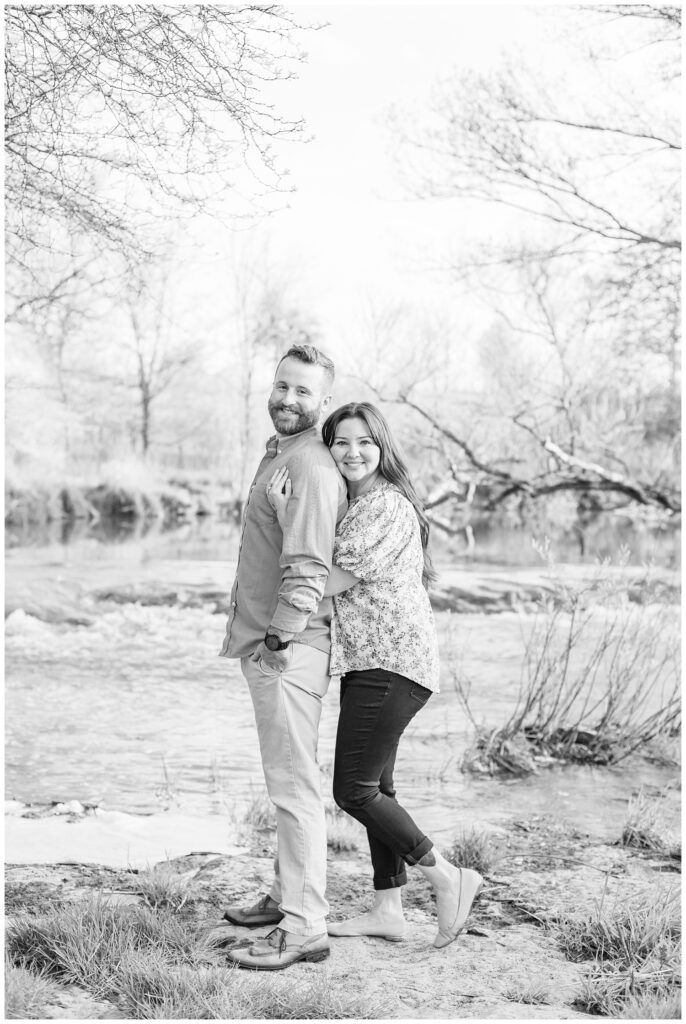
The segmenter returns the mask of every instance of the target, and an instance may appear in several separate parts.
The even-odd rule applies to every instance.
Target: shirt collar
[[[266,445],[266,452],[273,457],[281,453],[286,450],[299,440],[308,437],[321,437],[319,426],[313,426],[296,434],[282,437],[276,434],[269,438]]]

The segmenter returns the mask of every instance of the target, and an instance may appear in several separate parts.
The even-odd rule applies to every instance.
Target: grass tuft
[[[462,831],[460,835],[454,840],[452,846],[443,852],[446,859],[453,865],[478,871],[482,875],[492,871],[496,858],[491,841],[485,833],[470,827],[470,829]]]
[[[517,981],[502,992],[503,997],[513,1002],[518,1002],[531,1005],[543,1005],[551,1002],[551,997],[549,989],[543,983],[530,980],[526,981]]]
[[[228,965],[222,953],[208,944],[206,932],[194,931],[165,905],[153,912],[147,907],[113,907],[98,898],[87,903],[60,909],[43,918],[12,922],[6,932],[6,946],[13,970],[35,975],[34,1002],[38,1016],[40,1000],[50,979],[78,984],[97,998],[107,998],[118,1005],[129,1019],[373,1019],[388,1016],[388,1008],[382,1000],[370,1000],[366,993],[332,991],[328,972],[322,971],[314,982],[293,978],[268,978],[256,986],[253,977]],[[12,1010],[30,1010],[28,995],[22,997],[17,980],[12,991]]]
[[[6,933],[6,948],[12,962],[67,983],[80,984],[97,996],[109,997],[117,992],[113,982],[117,966],[130,952],[156,948],[176,962],[194,963],[208,954],[200,949],[193,934],[172,916],[155,914],[146,907],[131,907],[115,908],[96,897],[83,904],[61,908],[41,919],[30,919],[12,922]]]
[[[664,809],[664,796],[650,797],[641,789],[636,796],[630,799],[627,814],[622,831],[620,841],[622,846],[656,852],[668,852],[675,847],[666,827]]]
[[[361,841],[365,838],[365,832],[362,826],[353,818],[333,803],[325,808],[327,831],[327,846],[336,853],[359,850]]]
[[[669,891],[656,896],[650,892],[639,898],[608,908],[601,905],[594,915],[584,918],[568,918],[559,925],[559,943],[568,959],[579,962],[591,961],[592,969],[575,1004],[588,1012],[609,1016],[624,1016],[624,1008],[642,1006],[647,1010],[654,1004],[672,1003],[680,986],[680,949],[681,928],[678,895]]]
[[[276,829],[276,819],[275,808],[264,788],[256,792],[251,784],[250,788],[251,796],[242,819],[242,824],[256,830]]]
[[[36,974],[21,966],[6,963],[5,972],[5,1019],[21,1019],[38,1020],[47,1018],[46,1010],[57,994],[58,987],[42,973]]]
[[[192,902],[192,894],[190,880],[186,877],[180,876],[170,866],[163,864],[139,873],[136,880],[137,890],[148,907],[152,909],[167,909],[172,912],[178,912],[186,904]]]

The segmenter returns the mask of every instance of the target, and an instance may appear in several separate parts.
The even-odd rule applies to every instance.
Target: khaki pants
[[[253,656],[241,658],[241,668],[248,683],[253,703],[267,790],[276,808],[277,828],[277,867],[275,879],[270,895],[279,904],[284,916],[280,926],[286,931],[307,935],[326,933],[325,918],[329,908],[325,898],[326,876],[326,828],[317,757],[317,742],[322,703],[330,682],[329,654],[303,644],[291,644],[288,663],[282,673],[274,673]]]

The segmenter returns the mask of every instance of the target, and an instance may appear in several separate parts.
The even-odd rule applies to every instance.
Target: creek
[[[200,584],[226,591],[233,577],[236,531],[232,524],[208,523],[167,534],[151,532],[108,543],[83,535],[74,542],[12,547],[7,552],[7,599],[13,608],[68,605],[82,610],[86,624],[45,620],[15,611],[8,621],[6,644],[6,796],[29,803],[75,800],[143,814],[177,810],[198,814],[239,814],[263,788],[251,703],[237,663],[218,657],[225,620],[207,607],[151,606],[95,600],[97,589],[131,583],[183,587]],[[446,842],[470,823],[553,814],[604,838],[619,835],[630,795],[642,787],[659,792],[668,787],[670,805],[676,815],[676,770],[635,758],[615,768],[555,767],[525,778],[480,778],[460,772],[460,762],[474,731],[447,672],[441,691],[415,719],[401,742],[396,772],[399,796],[427,832]],[[478,721],[498,726],[516,701],[523,651],[522,616],[514,611],[494,615],[437,613],[443,653],[458,654],[461,668],[472,682],[471,700]],[[330,797],[338,686],[334,679],[324,704],[319,749],[326,796]],[[675,565],[674,535],[654,537],[645,531],[637,563],[660,552],[662,564]],[[512,564],[500,539],[491,537],[465,567]],[[537,560],[529,538],[520,532],[507,540],[517,565],[534,565]],[[444,552],[438,567],[454,568],[459,557]]]

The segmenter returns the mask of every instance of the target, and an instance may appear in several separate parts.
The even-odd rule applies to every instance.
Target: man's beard
[[[277,431],[284,435],[294,435],[316,425],[320,417],[321,411],[321,405],[314,410],[306,412],[301,412],[287,416],[280,415],[282,408],[280,401],[273,402],[268,401],[268,410]]]

